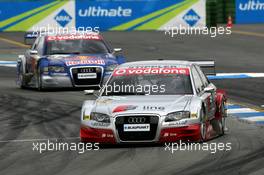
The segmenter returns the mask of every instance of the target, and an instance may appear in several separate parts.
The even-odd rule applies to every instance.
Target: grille
[[[149,141],[154,140],[156,135],[159,118],[158,116],[145,116],[141,115],[139,116],[120,116],[116,118],[116,123],[115,121],[116,128],[118,132],[120,140],[123,141]],[[124,131],[124,124],[132,124],[128,122],[128,118],[130,117],[144,117],[145,119],[146,120],[142,123],[140,124],[150,124],[150,131]]]
[[[81,68],[72,68],[71,73],[72,73],[73,81],[74,81],[73,83],[78,86],[85,86],[100,85],[102,76],[102,68],[100,67],[83,67]],[[96,73],[96,78],[79,79],[78,76],[79,73]]]

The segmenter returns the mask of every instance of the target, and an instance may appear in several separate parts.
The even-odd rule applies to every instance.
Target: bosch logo
[[[141,123],[145,123],[146,119],[145,117],[129,117],[128,119],[128,123],[138,124]]]
[[[55,19],[58,24],[63,27],[65,27],[72,19],[72,18],[64,9],[62,10],[56,15],[54,19]]]
[[[199,21],[201,17],[192,9],[190,10],[183,16],[183,20],[192,27]]]

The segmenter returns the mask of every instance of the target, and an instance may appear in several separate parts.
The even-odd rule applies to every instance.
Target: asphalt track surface
[[[164,145],[140,145],[110,146],[104,147],[97,151],[90,151],[80,154],[76,151],[47,151],[41,154],[33,149],[32,143],[38,141],[33,139],[45,139],[37,142],[45,142],[47,138],[56,143],[56,138],[63,142],[78,142],[80,110],[83,100],[94,98],[90,96],[84,96],[81,90],[56,90],[41,92],[32,89],[26,90],[19,89],[15,84],[15,68],[0,67],[0,175],[13,174],[59,174],[63,175],[70,174],[116,174],[136,175],[155,174],[240,174],[264,174],[264,128],[239,121],[229,116],[227,122],[228,131],[226,135],[212,140],[207,143],[231,143],[232,151],[217,151],[214,155],[208,151],[177,151],[173,153],[166,151]],[[178,36],[173,39],[161,32],[108,32],[103,35],[115,47],[122,47],[128,61],[156,59],[160,58],[193,60],[198,59],[216,59],[217,72],[264,72],[263,45],[264,37],[253,35],[246,35],[237,33],[230,36],[221,36],[214,38],[206,36]],[[254,79],[224,80],[213,81],[217,86],[227,90],[230,100],[257,107],[264,104],[264,88],[263,77]],[[0,40],[0,60],[13,60],[15,55],[23,52],[25,48]],[[22,42],[22,33],[2,33],[0,36]]]

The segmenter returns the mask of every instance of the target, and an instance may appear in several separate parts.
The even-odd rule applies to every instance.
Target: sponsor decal
[[[67,66],[80,65],[92,64],[105,65],[105,61],[101,59],[97,59],[99,60],[75,60],[67,61],[65,62]]]
[[[134,110],[138,107],[137,106],[131,105],[122,105],[120,106],[116,106],[118,107],[114,108],[113,113],[122,112],[130,110]]]
[[[65,60],[68,61],[79,60],[92,59],[98,59],[98,57],[92,56],[75,56],[73,57],[69,56],[71,57],[66,57]],[[60,59],[60,56],[59,57]]]
[[[134,75],[151,74],[180,74],[189,75],[189,69],[187,68],[122,68],[124,69],[120,68],[122,69],[116,69],[113,74],[113,76],[123,76]]]
[[[97,78],[97,74],[95,73],[78,73],[78,79],[93,79]]]
[[[240,2],[239,5],[239,10],[244,11],[252,11],[263,10],[264,12],[264,2],[259,2],[262,0],[258,1],[260,0],[257,1],[253,0],[249,0],[246,2]]]
[[[55,20],[61,27],[65,27],[72,19],[72,18],[64,9],[60,11],[54,18]]]
[[[101,40],[101,37],[98,35],[63,35],[59,36],[49,36],[47,37],[47,41],[65,40]]]
[[[91,126],[96,127],[107,127],[111,124],[110,123],[98,122],[97,122],[91,122]]]
[[[123,127],[125,132],[131,132],[146,131],[150,131],[150,124],[124,124],[124,125]]]
[[[175,125],[186,125],[187,124],[187,120],[182,120],[184,121],[180,121],[168,122],[169,127],[170,126]]]
[[[264,0],[236,0],[236,10],[235,14],[236,19],[236,23],[241,24],[251,24],[264,23],[264,17],[263,19],[264,11]]]
[[[165,107],[161,106],[145,106],[144,105],[143,110],[157,110],[161,111],[165,110]]]
[[[106,98],[108,99],[98,99],[97,102],[96,100],[97,104],[108,104],[112,103],[113,99]]]
[[[189,26],[193,27],[201,18],[193,9],[191,9],[183,16],[183,20],[188,24],[189,24]]]
[[[118,8],[114,8],[106,9],[108,8],[103,8],[100,6],[91,6],[86,9],[79,9],[78,14],[81,17],[130,17],[132,14],[132,9],[128,8],[124,8],[120,6],[116,7]]]

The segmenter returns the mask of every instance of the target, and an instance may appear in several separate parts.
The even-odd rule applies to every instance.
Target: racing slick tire
[[[22,65],[21,65],[19,69],[18,82],[19,80],[19,86],[21,89],[25,89],[27,85],[26,84],[25,76],[24,73],[24,69]]]
[[[37,83],[37,89],[40,91],[44,90],[43,89],[42,83],[42,79],[40,67],[38,67],[37,72],[37,80],[36,85]]]
[[[204,110],[202,108],[201,112],[201,116],[200,131],[200,142],[202,142],[206,141],[206,135],[207,129],[206,118]]]
[[[221,119],[219,121],[220,135],[224,135],[225,133],[226,122],[225,121],[227,115],[226,112],[226,108],[225,103],[223,100],[221,107]]]
[[[223,101],[222,103],[220,111],[221,109],[220,113],[221,111],[221,118],[219,119],[215,119],[211,120],[211,123],[218,136],[221,136],[225,134],[225,121],[227,114],[226,116],[225,104]]]

